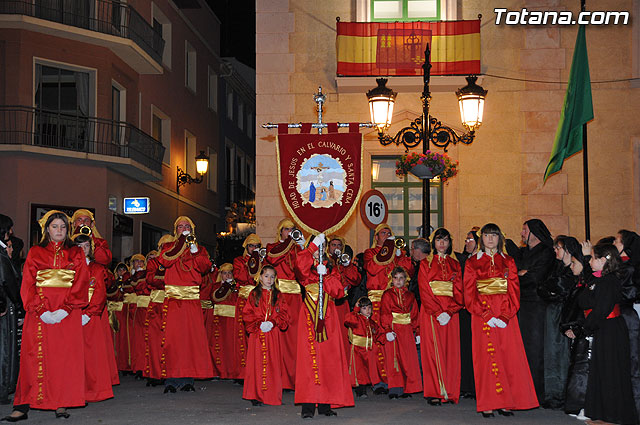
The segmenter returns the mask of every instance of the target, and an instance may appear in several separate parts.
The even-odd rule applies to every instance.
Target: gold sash
[[[107,309],[109,312],[118,311],[122,311],[123,309],[123,302],[121,301],[108,301],[107,304]]]
[[[453,297],[453,283],[450,281],[436,281],[438,280],[429,282],[431,288],[434,295],[439,296],[444,296]]]
[[[251,292],[255,287],[254,285],[246,285],[239,288],[238,295],[240,298],[248,299],[249,296]]]
[[[405,325],[409,325],[411,324],[411,320],[410,313],[400,313],[392,312],[392,323],[397,324]]]
[[[199,286],[185,286],[169,285],[165,285],[165,296],[169,298],[177,299],[182,300],[199,300]]]
[[[384,292],[384,290],[368,290],[368,297],[371,301],[372,302],[380,302],[383,294]]]
[[[37,271],[36,280],[36,287],[54,287],[67,288],[72,287],[74,280],[75,270],[61,269],[46,269]]]
[[[125,293],[124,296],[124,303],[127,304],[137,304],[137,295],[134,293]]]
[[[138,295],[137,300],[137,307],[142,308],[147,308],[150,302],[150,296],[146,295]]]
[[[499,277],[495,277],[487,279],[477,280],[476,284],[478,291],[481,295],[485,295],[506,294],[507,292],[508,283],[507,279]]]
[[[165,295],[165,291],[163,290],[159,290],[155,289],[157,290],[152,290],[150,294],[150,301],[154,303],[163,303],[164,301]]]
[[[277,284],[277,288],[281,293],[288,294],[301,294],[300,286],[296,280],[282,279],[278,279]],[[308,291],[308,286],[307,289]]]
[[[88,291],[88,301],[90,302],[94,293],[95,289],[94,287],[90,287]]]
[[[202,309],[213,309],[213,302],[210,300],[200,300]]]
[[[213,307],[214,311],[214,315],[226,317],[235,317],[235,306],[233,305],[215,304]]]
[[[349,333],[349,341],[350,341],[352,345],[360,347],[367,349],[372,349],[373,339],[368,337]]]

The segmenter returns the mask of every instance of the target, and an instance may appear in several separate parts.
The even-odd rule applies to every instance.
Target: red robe
[[[134,324],[137,307],[137,297],[135,293],[135,289],[132,285],[133,277],[127,272],[122,276],[123,306],[121,316],[117,318],[120,322],[120,328],[117,343],[118,360],[119,370],[126,371],[135,371],[133,368],[133,356],[135,340]]]
[[[282,380],[280,342],[279,332],[286,329],[289,318],[286,309],[286,304],[279,299],[274,306],[271,302],[272,291],[260,288],[262,294],[257,307],[253,301],[255,293],[250,296],[251,301],[246,303],[242,315],[245,321],[246,328],[249,333],[247,361],[244,377],[243,398],[249,400],[257,400],[269,405],[282,405]],[[274,326],[272,330],[266,333],[260,330],[261,322],[270,321]]]
[[[85,406],[84,342],[81,322],[82,308],[88,304],[88,292],[89,274],[83,251],[78,247],[65,248],[61,243],[50,242],[46,247],[35,246],[29,250],[24,266],[21,288],[21,296],[26,313],[23,328],[19,376],[14,401],[15,405],[29,404],[31,408],[52,410],[62,407]],[[50,286],[36,286],[37,273],[51,269],[56,270],[60,269],[74,271],[73,280],[70,287]],[[61,308],[70,314],[58,324],[45,324],[40,318],[41,314],[47,311],[53,312]],[[45,279],[45,285],[53,283],[54,279]]]
[[[391,287],[385,291],[382,297],[380,315],[380,322],[384,333],[395,332],[396,336],[395,340],[384,345],[386,368],[389,388],[403,387],[405,393],[414,393],[422,391],[422,382],[414,333],[418,335],[418,307],[414,295],[406,287],[400,288]],[[401,323],[404,319],[408,319],[411,323]],[[399,319],[397,315],[403,315]]]
[[[217,299],[215,292],[222,286],[222,282],[215,282],[211,288],[211,297],[213,305],[211,351],[215,375],[223,379],[239,379],[239,360],[236,356],[238,339],[235,330],[236,307],[238,295],[236,289],[229,289],[223,297]],[[218,271],[211,273],[208,278],[215,281],[217,277]]]
[[[147,273],[146,280],[147,286],[151,289],[150,296],[150,302],[147,308],[145,326],[145,363],[144,376],[154,379],[162,379],[161,361],[163,330],[162,331],[164,296],[164,277],[165,271],[164,267],[160,265],[157,259],[154,258],[147,262]]]
[[[278,256],[272,256],[272,251],[277,247],[288,243],[292,240],[288,237],[286,241],[268,244],[266,248],[267,252],[265,259],[266,263],[271,265],[275,268],[278,280],[285,280],[289,281],[287,285],[278,283],[278,288],[281,292],[282,299],[287,305],[287,310],[290,317],[290,321],[288,327],[285,331],[280,333],[283,364],[282,370],[283,387],[286,389],[294,389],[296,380],[296,369],[298,336],[298,323],[299,313],[302,307],[302,298],[299,291],[300,287],[292,283],[297,280],[295,269],[297,255],[301,250],[299,246],[294,242],[287,252]]]
[[[105,336],[109,326],[108,317],[105,313],[106,299],[106,289],[107,271],[105,267],[95,262],[91,262],[88,266],[90,275],[88,293],[89,304],[83,309],[82,313],[89,316],[90,320],[83,327],[85,363],[86,401],[91,402],[101,401],[113,397],[111,368],[109,357],[114,357],[113,350],[109,351],[106,343]]]
[[[122,306],[121,302],[114,301],[119,294],[119,289],[115,283],[115,278],[112,272],[105,268],[106,278],[105,284],[106,286],[106,307],[103,312],[102,319],[107,325],[103,328],[105,336],[105,345],[107,352],[111,354],[107,356],[108,359],[112,385],[119,385],[120,383],[116,359],[116,355],[114,343],[115,335],[111,326],[111,321],[112,317],[115,318],[115,311],[111,311],[118,306]]]
[[[121,359],[124,359],[122,348],[122,336],[124,333],[122,330],[125,322],[124,315],[124,306],[123,299],[124,295],[121,288],[122,280],[116,280],[111,272],[112,281],[107,291],[107,308],[109,316],[111,340],[114,348],[116,368],[115,376],[119,379],[118,371],[122,367],[126,367],[126,364],[123,366]],[[112,383],[114,377],[112,372]]]
[[[253,277],[249,274],[247,263],[250,257],[249,255],[236,257],[233,262],[233,269],[234,277],[238,286],[238,295],[236,307],[236,313],[234,330],[237,340],[236,349],[237,347],[236,357],[238,364],[238,377],[243,380],[245,371],[248,339],[243,316],[243,311],[246,304],[248,295],[255,286],[256,282]]]
[[[329,404],[333,407],[342,407],[353,406],[354,402],[341,331],[342,324],[339,322],[333,299],[344,296],[344,289],[335,268],[330,275],[323,276],[324,300],[323,304],[326,310],[324,317],[324,328],[326,332],[326,339],[318,343],[314,316],[319,307],[318,289],[319,277],[314,267],[313,253],[319,249],[312,243],[308,248],[298,253],[296,260],[296,270],[301,277],[301,284],[306,288],[305,303],[298,313],[299,317],[297,356],[296,362],[295,403],[308,403]]]
[[[162,378],[181,378],[188,377],[201,379],[210,378],[214,376],[211,360],[209,353],[206,334],[199,295],[199,289],[202,279],[202,275],[210,271],[211,263],[205,248],[200,246],[196,254],[192,254],[187,246],[183,246],[185,238],[182,236],[174,242],[165,244],[158,258],[159,263],[165,267],[165,297],[163,307],[163,319],[164,335],[163,354],[161,358]]]
[[[134,316],[132,346],[132,371],[144,371],[145,367],[145,326],[147,310],[150,303],[150,293],[151,289],[146,285],[146,277],[147,273],[144,269],[136,272],[133,276],[131,280],[136,296],[136,308]]]
[[[349,288],[360,285],[361,277],[357,267],[351,262],[347,267],[340,264],[335,265],[346,293]],[[337,303],[336,304],[336,308],[339,318],[339,323],[345,323],[346,316],[350,311],[349,304],[346,299],[344,299]],[[350,358],[351,349],[349,341],[348,328],[343,326],[341,328],[343,336],[343,340],[346,351],[347,358]],[[334,262],[336,259],[334,255]]]
[[[423,375],[423,389],[425,398],[437,398],[443,400],[451,400],[456,404],[459,399],[461,374],[460,365],[460,340],[459,317],[457,313],[462,307],[463,301],[463,293],[461,270],[458,262],[454,257],[447,255],[443,257],[436,253],[429,264],[429,259],[423,260],[420,264],[418,279],[421,303],[419,318],[421,341],[421,355]],[[443,313],[447,313],[451,318],[445,326],[441,326],[436,317]]]
[[[516,265],[511,257],[497,252],[492,256],[482,252],[466,260],[464,278],[464,299],[468,310],[472,316],[471,322],[473,350],[473,362],[478,412],[497,409],[529,409],[537,407],[538,403],[521,337],[519,326],[516,314],[520,306],[519,298],[520,291]],[[478,281],[491,278],[502,278],[507,280],[506,291],[502,289],[501,293],[481,294],[478,288]],[[507,324],[506,328],[490,327],[486,322],[493,317],[498,318]]]
[[[94,254],[95,262],[109,268],[112,260],[112,253],[109,248],[106,240],[101,238],[93,237],[94,247]]]
[[[345,327],[351,335],[351,339],[349,351],[349,373],[351,377],[351,386],[355,386],[371,384],[373,385],[381,382],[377,366],[377,358],[374,354],[373,345],[384,343],[386,340],[381,328],[375,321],[361,314],[354,312],[348,312],[344,322]]]

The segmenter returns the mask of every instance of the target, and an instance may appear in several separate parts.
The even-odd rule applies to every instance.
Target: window
[[[213,70],[209,66],[208,71],[208,107],[214,111],[217,111],[218,95],[218,77]]]
[[[246,133],[249,138],[253,138],[253,120],[254,120],[252,112],[248,112],[247,117]]]
[[[166,68],[171,69],[172,41],[172,27],[171,22],[158,7],[154,2],[152,5],[152,18],[153,28],[156,33],[157,34],[161,35],[164,41],[164,45],[162,59],[163,64]],[[156,37],[154,39],[154,43],[158,42]]]
[[[244,130],[244,106],[242,100],[238,100],[238,109],[237,114],[238,126],[240,130]]]
[[[196,137],[189,132],[185,130],[185,168],[186,172],[192,176],[197,176],[195,158],[197,154],[196,149]]]
[[[441,0],[371,0],[371,21],[401,21],[424,20],[441,20],[440,6]]]
[[[230,86],[227,85],[226,89],[227,103],[227,115],[228,119],[233,120],[233,91]]]
[[[68,69],[36,64],[36,78],[35,85],[36,89],[35,98],[35,104],[37,109],[66,114],[77,115],[85,117],[90,116],[90,76],[88,72],[81,72]]]
[[[196,51],[194,47],[190,45],[188,41],[185,41],[185,86],[189,88],[194,92],[196,92]]]
[[[372,189],[376,189],[383,193],[388,203],[389,213],[387,222],[391,227],[395,235],[404,237],[407,242],[418,237],[419,229],[422,224],[422,181],[410,174],[402,178],[398,177],[395,173],[395,164],[397,157],[372,157]],[[442,191],[441,182],[432,179],[430,186],[430,201],[431,205],[430,220],[433,229],[442,226],[443,222],[442,215]]]
[[[122,125],[118,123],[126,121],[126,91],[123,86],[120,85],[114,81],[112,81],[111,118],[114,122],[112,126],[112,142],[117,144],[124,143],[124,138],[123,140],[124,133]]]
[[[163,163],[168,166],[170,165],[171,132],[171,122],[168,116],[152,105],[152,114],[151,133],[152,137],[161,142],[165,149],[163,159]]]
[[[207,189],[214,192],[218,192],[218,166],[217,162],[218,160],[218,156],[216,151],[209,147],[208,149],[209,163],[209,167],[207,179]]]
[[[254,163],[253,159],[251,159],[247,157],[246,166],[246,183],[248,187],[251,191],[255,192],[255,172]]]

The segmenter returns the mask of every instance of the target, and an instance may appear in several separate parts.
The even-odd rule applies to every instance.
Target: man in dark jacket
[[[544,343],[546,308],[546,304],[538,294],[537,289],[549,276],[553,268],[555,257],[551,235],[545,224],[540,219],[530,219],[523,224],[521,235],[524,246],[518,249],[512,242],[507,244],[508,253],[514,258],[517,266],[520,283],[520,308],[518,316],[522,337],[539,403],[544,404]]]

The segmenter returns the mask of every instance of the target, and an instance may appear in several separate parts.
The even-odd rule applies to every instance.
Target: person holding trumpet
[[[77,209],[74,213],[70,220],[73,228],[72,231],[72,236],[78,233],[82,233],[92,237],[94,246],[94,254],[95,262],[104,266],[109,267],[112,260],[112,254],[109,248],[106,240],[102,238],[96,227],[94,216],[88,209]]]

